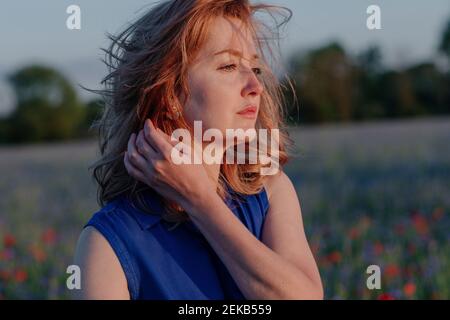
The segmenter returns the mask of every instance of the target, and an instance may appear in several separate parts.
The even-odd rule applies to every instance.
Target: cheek
[[[237,106],[234,105],[234,100],[230,88],[223,84],[220,84],[217,79],[210,79],[209,83],[205,82],[199,83],[192,91],[191,99],[187,104],[185,110],[185,116],[192,125],[194,120],[201,120],[204,129],[212,128],[216,128],[220,129],[225,128],[231,128],[233,125],[233,117]]]

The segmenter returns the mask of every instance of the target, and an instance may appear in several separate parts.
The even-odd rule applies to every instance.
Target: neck
[[[200,155],[202,162],[202,164],[206,171],[213,185],[217,188],[218,186],[219,176],[221,167],[221,163],[217,163],[209,164],[205,162],[205,159],[203,159],[203,152],[206,148],[206,147],[212,143],[214,144],[216,142],[207,142],[209,143],[195,141],[195,137],[192,141],[192,148]],[[222,146],[222,144],[215,149],[215,152],[218,152]],[[222,150],[221,160],[222,158],[223,160],[223,155],[225,154],[225,150]]]
[[[213,183],[217,188],[218,185],[220,169],[220,164],[209,164],[203,163],[203,165],[206,170],[208,175]]]
[[[208,175],[213,183],[217,188],[218,185],[219,177],[221,165],[220,163],[207,164],[203,158],[202,161],[203,159],[202,163]],[[205,149],[208,144],[203,144],[203,150]]]

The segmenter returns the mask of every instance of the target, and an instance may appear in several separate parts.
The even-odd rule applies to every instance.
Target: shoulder
[[[267,176],[264,183],[269,205],[268,215],[271,221],[274,218],[286,219],[286,221],[297,221],[300,216],[300,220],[302,216],[300,200],[295,187],[288,175],[284,171],[280,170],[276,175]]]
[[[101,232],[92,226],[88,226],[82,230],[77,243],[74,262],[80,269],[81,273],[81,290],[75,290],[73,298],[77,299],[130,299],[130,295],[128,291],[126,277],[119,260],[109,242]]]
[[[93,214],[82,230],[78,240],[75,256],[75,264],[80,267],[82,275],[82,290],[76,294],[75,298],[86,299],[128,299],[136,297],[138,293],[139,275],[139,269],[135,257],[139,245],[138,240],[144,228],[150,223],[155,223],[158,218],[148,218],[145,214],[132,207],[121,197],[109,203]]]
[[[295,193],[295,188],[291,180],[283,170],[279,170],[277,174],[271,175],[266,176],[264,180],[264,184],[269,202],[271,202],[277,198],[278,198],[280,194],[291,194]]]

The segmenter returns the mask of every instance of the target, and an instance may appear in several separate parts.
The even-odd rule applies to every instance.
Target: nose
[[[256,96],[261,95],[264,89],[263,86],[258,78],[254,72],[251,68],[245,68],[245,71],[243,71],[244,75],[244,86],[242,91],[242,95],[245,97],[248,95],[252,95]]]

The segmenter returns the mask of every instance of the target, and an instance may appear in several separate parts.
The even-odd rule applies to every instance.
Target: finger
[[[148,118],[144,123],[143,130],[144,137],[149,145],[155,150],[155,152],[159,153],[159,149],[157,144],[151,136],[150,133],[154,128],[154,126],[150,127],[149,120]]]
[[[128,142],[128,147],[127,151],[128,153],[128,157],[131,163],[140,170],[140,171],[145,172],[146,167],[148,167],[148,164],[146,160],[137,150],[135,146],[136,135],[134,132],[130,137],[129,141]]]
[[[173,160],[174,153],[173,155],[174,149],[175,149],[180,153],[178,154],[184,156],[188,154],[188,152],[186,152],[187,149],[184,143],[173,137],[167,134],[159,128],[155,128],[160,136],[170,145],[168,148],[169,149],[168,153],[169,153],[172,160]]]
[[[144,174],[136,167],[130,162],[128,156],[128,152],[125,152],[124,159],[124,164],[127,171],[132,177],[144,183],[146,183],[146,178]]]
[[[153,158],[156,159],[160,159],[161,155],[156,151],[151,146],[146,140],[144,136],[143,130],[140,130],[136,140],[136,147],[139,153],[147,159],[148,161]]]
[[[129,165],[130,169],[132,169],[135,177],[136,178],[150,186],[154,184],[156,180],[155,179],[155,174],[154,163],[158,160],[150,160],[151,164],[146,163],[146,165],[144,168],[140,168],[132,163],[128,152],[126,152],[126,158],[127,162]]]
[[[159,152],[159,153],[163,155],[165,159],[169,159],[172,146],[156,129],[150,119],[146,119],[144,127],[144,131],[145,137],[149,143],[156,148]]]
[[[168,142],[173,146],[177,145],[179,142],[178,140],[174,138],[172,141],[172,137],[167,134],[159,128],[156,128],[157,132]]]

